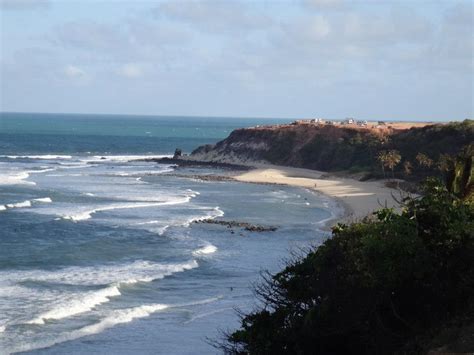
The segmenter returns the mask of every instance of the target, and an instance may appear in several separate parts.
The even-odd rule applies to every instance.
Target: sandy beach
[[[350,221],[362,218],[374,211],[383,207],[397,207],[398,205],[393,197],[398,198],[399,194],[396,190],[385,187],[382,181],[373,181],[363,182],[348,178],[332,177],[325,177],[323,172],[306,169],[263,164],[259,164],[254,170],[247,171],[234,176],[235,180],[243,182],[256,183],[274,183],[309,188],[333,198],[343,206],[345,210],[342,218],[335,221]]]

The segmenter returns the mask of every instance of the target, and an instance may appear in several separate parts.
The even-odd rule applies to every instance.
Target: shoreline
[[[398,202],[392,197],[398,192],[383,185],[383,181],[366,181],[364,182],[349,178],[330,176],[325,172],[318,171],[301,168],[297,168],[267,164],[255,164],[255,168],[249,171],[241,172],[231,177],[236,181],[254,183],[265,183],[276,184],[307,188],[314,192],[327,196],[333,200],[335,204],[331,210],[336,210],[333,217],[323,223],[327,228],[338,222],[349,222],[362,219],[374,211],[384,207],[395,208],[399,207]]]
[[[259,184],[284,185],[305,188],[328,197],[334,202],[330,209],[334,215],[322,223],[322,229],[328,229],[339,222],[346,223],[359,220],[384,207],[399,208],[399,204],[394,198],[400,191],[384,186],[385,180],[361,181],[346,177],[335,176],[329,173],[315,170],[276,165],[260,162],[241,161],[237,159],[227,160],[223,162],[214,162],[195,160],[188,156],[183,159],[173,159],[178,166],[202,166],[229,169],[228,173],[221,175],[195,175],[191,177],[208,181],[234,181]],[[167,161],[153,160],[159,163],[167,163]]]

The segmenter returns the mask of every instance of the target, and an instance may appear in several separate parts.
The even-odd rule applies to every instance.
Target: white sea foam
[[[194,251],[192,254],[195,256],[200,256],[214,253],[217,251],[217,247],[211,244],[208,245]]]
[[[157,220],[156,220],[153,220],[149,221],[136,223],[136,225],[144,225],[157,224],[162,222]]]
[[[89,267],[70,267],[61,269],[56,271],[38,270],[7,271],[0,272],[0,285],[16,284],[29,281],[59,283],[67,285],[98,285],[119,286],[125,284],[131,284],[139,282],[149,282],[160,279],[170,275],[192,269],[199,266],[196,260],[192,260],[182,263],[176,263],[168,264],[139,260],[134,262],[125,264],[117,264]],[[12,294],[9,296],[13,297],[16,295]]]
[[[190,193],[190,196],[195,197],[201,194],[200,193],[200,192],[192,190],[193,189],[187,189],[186,191]]]
[[[0,158],[19,159],[41,159],[45,160],[64,159],[70,159],[73,157],[69,155],[25,155],[21,156],[7,155],[8,156],[2,155],[4,156],[0,156]]]
[[[94,166],[82,163],[70,163],[66,164],[62,163],[59,163],[60,167],[61,170],[68,169],[79,169],[90,168]],[[57,175],[60,176],[62,175]]]
[[[224,216],[224,212],[219,208],[219,206],[214,207],[210,212],[205,215],[198,216],[190,218],[184,223],[183,222],[183,226],[187,227],[191,225],[191,224],[195,222],[200,221],[211,219],[215,219],[215,218]]]
[[[86,336],[99,333],[107,329],[120,324],[128,323],[136,319],[147,317],[156,312],[168,308],[168,306],[163,304],[151,304],[131,308],[115,310],[111,312],[108,316],[98,322],[73,331],[69,333],[64,333],[56,336],[52,339],[43,340],[39,342],[35,342],[30,344],[26,344],[16,345],[14,349],[11,350],[11,353],[35,350],[50,347],[56,344],[77,339]]]
[[[91,292],[90,292],[80,296],[79,298],[70,300],[69,302],[63,302],[53,309],[43,313],[32,320],[27,322],[29,324],[45,324],[45,320],[52,319],[56,320],[65,318],[90,311],[96,306],[110,301],[110,298],[121,295],[118,286],[111,286],[100,290]]]
[[[126,323],[130,322],[135,319],[140,318],[146,317],[158,311],[163,310],[169,307],[169,306],[162,304],[153,304],[149,305],[144,305],[132,308],[116,310],[109,316],[99,322],[95,324],[84,327],[76,331],[77,333],[82,335],[95,334],[101,332],[106,329],[114,326],[118,324]]]
[[[149,231],[156,233],[158,233],[158,235],[163,235],[165,232],[170,226],[171,225],[167,225],[154,229],[149,229]],[[162,223],[164,221],[154,220],[150,220],[152,221],[141,222],[134,224],[138,226],[140,225],[147,226],[151,225],[151,226]]]
[[[190,196],[184,197],[169,201],[158,202],[136,203],[119,203],[96,208],[90,210],[84,211],[71,215],[63,215],[62,218],[68,220],[76,222],[86,220],[91,218],[94,213],[114,210],[121,209],[126,209],[141,208],[161,206],[171,205],[182,204],[189,202],[191,198]]]
[[[8,204],[4,205],[8,208],[20,208],[31,207],[31,201],[27,200],[25,201],[16,203]]]
[[[160,236],[163,235],[170,226],[168,225],[166,225],[160,228],[156,231]]]
[[[185,307],[200,305],[211,303],[219,300],[223,298],[222,294],[217,296],[201,300],[183,303],[170,305],[170,308],[174,308]]]
[[[53,271],[39,270],[0,272],[0,290],[4,291],[3,296],[13,299],[35,298],[45,305],[49,305],[49,309],[39,309],[40,314],[33,319],[21,321],[25,324],[43,325],[46,320],[58,320],[91,311],[99,305],[110,301],[111,298],[121,296],[120,288],[125,285],[129,285],[141,282],[150,282],[161,279],[167,276],[195,268],[199,266],[196,260],[191,260],[187,262],[168,264],[145,261],[137,261],[126,264],[84,267],[71,267]],[[17,285],[29,282],[47,282],[47,283],[90,287],[101,286],[102,288],[98,290],[82,292],[63,292],[59,294],[49,292],[37,293],[36,289]],[[11,319],[14,323],[19,321]]]
[[[187,303],[171,305],[161,304],[147,304],[129,308],[112,310],[105,314],[105,317],[98,322],[67,333],[58,334],[51,338],[29,343],[15,344],[13,348],[8,349],[7,353],[14,353],[18,352],[36,350],[50,347],[57,344],[77,339],[83,337],[100,333],[107,329],[111,328],[117,325],[129,323],[137,319],[145,318],[157,312],[172,308],[186,307],[205,304],[217,301],[223,297],[221,296],[211,298]],[[210,312],[210,314],[218,312]]]
[[[29,176],[29,172],[28,171],[24,171],[20,172],[14,171],[13,173],[5,174],[7,175],[0,174],[0,185],[9,185],[22,184],[35,185],[35,182],[25,181]]]
[[[0,185],[10,185],[21,184],[36,185],[36,183],[32,181],[24,181],[29,178],[31,174],[37,174],[57,170],[54,168],[45,168],[41,168],[43,169],[18,171],[16,168],[0,174]]]
[[[42,168],[44,169],[33,170],[29,170],[28,173],[33,174],[38,173],[42,173],[51,171],[55,171],[57,169],[53,168]]]
[[[43,198],[38,198],[32,200],[34,201],[44,203],[52,203],[52,199],[50,197],[47,197]]]
[[[99,155],[94,156],[82,157],[79,159],[84,162],[105,162],[109,161],[122,162],[127,162],[137,160],[152,159],[169,158],[173,155]]]
[[[232,307],[225,307],[227,308],[222,308],[199,314],[189,319],[188,321],[184,322],[184,324],[188,324],[198,319],[204,318],[215,314],[227,311],[234,310],[234,308]]]
[[[0,205],[0,211],[3,211],[7,209],[20,208],[25,208],[30,207],[32,206],[32,202],[46,203],[50,203],[52,202],[51,198],[47,197],[43,198],[39,198],[31,200],[33,201],[27,200],[22,202],[12,203],[4,205]]]
[[[170,172],[172,172],[175,170],[172,168],[163,168],[160,170],[139,170],[131,172],[117,172],[104,174],[107,176],[128,177],[137,177],[141,178],[143,176],[150,176],[159,175]]]

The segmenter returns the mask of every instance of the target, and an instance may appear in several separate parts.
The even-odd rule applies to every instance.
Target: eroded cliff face
[[[367,149],[362,142],[378,142],[384,139],[386,133],[376,132],[366,129],[355,129],[322,125],[276,125],[234,130],[228,137],[214,145],[208,145],[200,147],[191,153],[192,158],[199,160],[225,162],[269,162],[275,164],[330,170],[353,161],[353,154],[368,154]],[[342,147],[351,145],[362,147],[346,153]],[[345,159],[340,159],[342,154]]]
[[[375,157],[381,150],[394,149],[400,152],[402,160],[395,171],[403,172],[403,162],[407,161],[416,166],[416,155],[420,152],[427,155],[436,162],[441,154],[457,155],[465,146],[474,143],[474,121],[470,120],[447,124],[436,124],[406,129],[380,129],[351,126],[341,126],[310,124],[282,125],[265,126],[234,130],[228,137],[214,145],[208,145],[197,148],[191,155],[191,159],[207,161],[234,163],[267,162],[275,164],[329,171],[344,170],[379,170],[379,163]],[[436,163],[431,167],[436,170]]]

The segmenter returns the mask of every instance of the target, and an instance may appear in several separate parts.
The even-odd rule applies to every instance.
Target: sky
[[[333,0],[242,1],[230,0],[186,1],[0,0],[0,111],[212,116],[289,118],[320,117],[335,119],[345,118],[436,121],[457,120],[473,117],[473,42],[473,2],[469,0],[375,0],[355,1]]]

